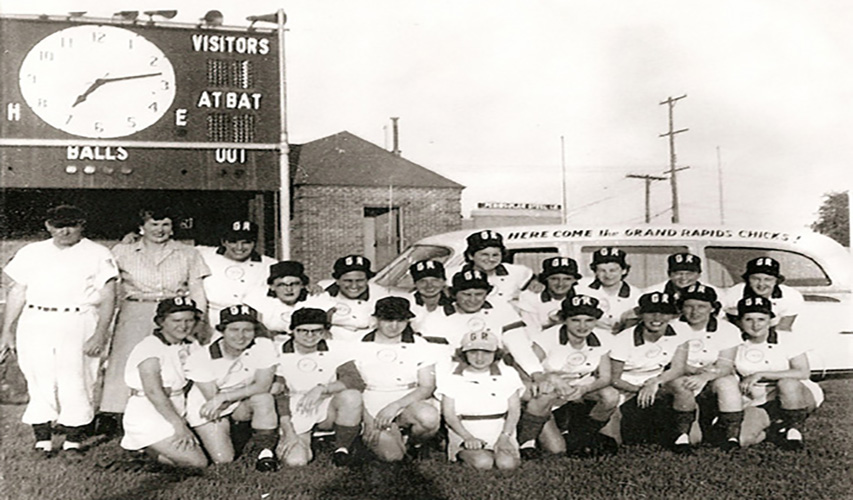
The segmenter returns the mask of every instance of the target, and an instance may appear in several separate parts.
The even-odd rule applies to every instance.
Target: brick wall
[[[333,263],[337,258],[349,254],[362,254],[364,247],[363,223],[365,207],[383,207],[389,204],[389,190],[385,188],[334,186],[295,186],[293,194],[293,205],[291,229],[291,257],[305,264],[307,272],[313,282],[330,278]],[[461,188],[394,188],[393,193],[393,206],[400,209],[402,236],[401,249],[418,240],[431,235],[461,229]]]

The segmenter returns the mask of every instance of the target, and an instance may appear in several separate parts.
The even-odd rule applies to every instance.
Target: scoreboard
[[[179,23],[117,21],[105,19],[0,16],[0,44],[5,52],[0,61],[0,185],[5,188],[178,189],[272,191],[279,190],[282,117],[278,35],[275,30],[197,26]]]

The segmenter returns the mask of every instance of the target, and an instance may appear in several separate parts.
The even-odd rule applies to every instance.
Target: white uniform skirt
[[[468,420],[460,417],[461,424],[476,438],[483,440],[486,444],[484,449],[493,450],[496,443],[505,425],[505,417],[477,420]],[[465,449],[463,445],[465,439],[448,427],[448,442],[447,449],[449,461],[453,462],[457,461],[457,454]]]
[[[760,406],[770,401],[777,399],[778,391],[776,384],[766,384],[760,383],[753,386],[750,395],[743,395],[743,401],[744,407],[756,406]],[[806,379],[801,381],[811,393],[815,401],[815,408],[820,407],[824,399],[824,394],[821,388],[816,382]]]
[[[140,450],[173,436],[176,431],[173,427],[144,395],[134,395],[129,398],[123,418],[124,435],[120,444],[122,448],[129,450]],[[182,393],[169,398],[178,415],[185,416],[185,397]]]
[[[296,408],[299,401],[304,394],[292,394],[290,400],[291,422],[296,433],[301,434],[311,431],[315,425],[324,422],[328,417],[328,412],[331,401],[331,398],[324,399],[313,412],[309,413],[300,412]]]

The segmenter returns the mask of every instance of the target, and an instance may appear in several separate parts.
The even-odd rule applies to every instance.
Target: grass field
[[[20,423],[23,406],[0,406],[0,499],[175,499],[196,500],[219,499],[332,499],[336,498],[413,499],[500,499],[637,498],[654,499],[675,498],[708,499],[746,498],[753,499],[853,499],[853,380],[822,381],[827,400],[823,407],[806,422],[806,451],[785,453],[767,442],[729,455],[710,448],[701,448],[692,456],[682,457],[653,446],[622,448],[617,456],[597,459],[551,458],[527,462],[513,472],[478,472],[447,462],[437,452],[422,462],[399,464],[384,464],[371,461],[350,469],[333,468],[328,451],[321,452],[313,464],[301,469],[283,469],[277,473],[257,473],[248,459],[191,474],[148,468],[141,471],[111,470],[104,466],[112,462],[125,463],[126,458],[115,440],[93,448],[82,461],[72,462],[60,456],[40,461],[31,456],[32,437],[29,427]]]

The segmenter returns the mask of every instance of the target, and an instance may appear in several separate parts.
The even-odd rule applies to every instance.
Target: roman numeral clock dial
[[[123,28],[103,25],[82,25],[59,30],[42,39],[28,52],[20,68],[19,79],[22,96],[34,113],[50,126],[76,136],[91,138],[113,138],[129,136],[153,125],[167,112],[175,97],[175,74],[171,62],[157,46],[139,34]]]

